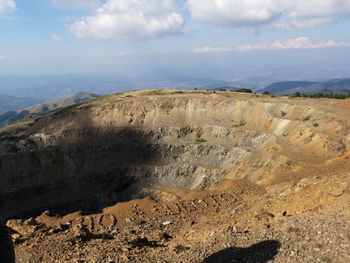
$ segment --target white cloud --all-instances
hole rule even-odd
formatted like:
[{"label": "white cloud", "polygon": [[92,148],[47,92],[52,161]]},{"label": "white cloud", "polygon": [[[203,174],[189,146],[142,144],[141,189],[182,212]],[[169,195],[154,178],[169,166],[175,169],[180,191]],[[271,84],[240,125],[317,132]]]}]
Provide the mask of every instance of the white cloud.
[{"label": "white cloud", "polygon": [[338,47],[341,45],[340,44],[333,40],[324,40],[317,42],[313,42],[307,37],[299,37],[297,38],[285,40],[278,40],[271,42],[264,42],[256,44],[247,44],[238,46],[237,49],[239,51],[264,50],[274,50],[297,49],[314,49],[334,47]]},{"label": "white cloud", "polygon": [[324,25],[329,24],[334,22],[334,19],[330,18],[312,18],[308,19],[304,18],[295,18],[291,19],[282,19],[274,21],[272,24],[273,27],[284,30],[289,30],[295,28],[310,28],[319,27]]},{"label": "white cloud", "polygon": [[240,0],[188,0],[187,4],[193,18],[200,22],[214,25],[243,26],[255,25],[263,23],[268,23],[270,22],[280,15],[280,10],[279,5],[275,3],[277,1],[267,0],[248,0],[244,1]]},{"label": "white cloud", "polygon": [[176,34],[182,32],[184,24],[184,20],[182,16],[177,10],[173,0],[107,0],[107,2],[98,9],[95,15],[82,18],[72,23],[69,27],[70,31],[78,37],[83,38],[90,38],[106,40],[135,38],[138,39],[151,38],[165,35]]},{"label": "white cloud", "polygon": [[0,15],[7,14],[14,12],[16,9],[16,4],[15,0],[0,0]]},{"label": "white cloud", "polygon": [[6,58],[6,56],[0,54],[0,60],[2,60]]},{"label": "white cloud", "polygon": [[52,3],[57,6],[63,8],[75,10],[90,10],[98,8],[101,2],[100,0],[51,0]]},{"label": "white cloud", "polygon": [[316,27],[335,22],[338,18],[350,16],[350,0],[284,0],[229,0],[188,0],[187,5],[194,19],[205,24],[230,26],[235,27],[257,26],[269,24],[282,29]]},{"label": "white cloud", "polygon": [[231,48],[232,47],[212,47],[208,46],[199,48],[192,49],[194,53],[215,53],[240,52],[246,51],[265,50],[277,50],[300,49],[316,49],[336,47],[350,47],[350,43],[344,42],[337,42],[334,40],[322,40],[317,42],[313,42],[312,40],[307,37],[299,37],[291,39],[283,40],[278,40],[270,42],[264,42],[252,44],[246,44]]},{"label": "white cloud", "polygon": [[228,47],[217,47],[203,46],[205,47],[201,47],[193,49],[193,52],[196,53],[224,53],[233,51],[233,49]]},{"label": "white cloud", "polygon": [[50,37],[51,40],[56,41],[62,41],[63,39],[63,37],[59,35],[55,34],[51,34]]}]

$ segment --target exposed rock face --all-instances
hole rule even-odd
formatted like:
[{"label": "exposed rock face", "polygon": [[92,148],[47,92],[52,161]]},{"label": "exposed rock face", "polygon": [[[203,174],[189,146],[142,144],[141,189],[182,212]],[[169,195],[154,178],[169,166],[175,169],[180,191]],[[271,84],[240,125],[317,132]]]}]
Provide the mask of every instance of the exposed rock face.
[{"label": "exposed rock face", "polygon": [[350,147],[350,120],[346,111],[336,107],[332,110],[327,110],[333,105],[324,105],[310,104],[312,100],[295,100],[228,94],[186,94],[148,95],[135,93],[127,96],[111,96],[73,108],[66,109],[37,120],[32,126],[18,131],[5,131],[0,138],[0,208],[4,217],[13,217],[24,214],[31,215],[49,209],[64,213],[78,209],[92,211],[104,205],[145,195],[154,187],[179,187],[191,189],[211,188],[224,178],[235,179],[247,178],[252,181],[266,184],[283,176],[297,174],[311,167],[319,170],[324,163],[333,161]]}]

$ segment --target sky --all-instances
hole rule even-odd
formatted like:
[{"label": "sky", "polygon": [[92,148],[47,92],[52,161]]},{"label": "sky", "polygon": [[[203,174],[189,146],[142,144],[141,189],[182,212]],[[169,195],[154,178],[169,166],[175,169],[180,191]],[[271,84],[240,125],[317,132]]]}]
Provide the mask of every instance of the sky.
[{"label": "sky", "polygon": [[117,74],[128,76],[147,74],[154,75],[213,76],[225,78],[244,76],[280,75],[287,78],[346,77],[350,69],[350,0],[171,0],[0,0],[0,74],[21,75],[42,74]]}]

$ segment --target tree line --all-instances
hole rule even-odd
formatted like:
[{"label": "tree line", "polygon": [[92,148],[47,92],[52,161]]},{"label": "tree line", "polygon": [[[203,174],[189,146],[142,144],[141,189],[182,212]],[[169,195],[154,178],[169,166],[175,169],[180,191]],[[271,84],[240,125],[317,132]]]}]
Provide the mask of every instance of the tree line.
[{"label": "tree line", "polygon": [[334,93],[320,93],[310,94],[297,92],[292,95],[294,97],[300,97],[317,98],[326,98],[339,99],[343,99],[350,98],[350,93],[346,94]]}]

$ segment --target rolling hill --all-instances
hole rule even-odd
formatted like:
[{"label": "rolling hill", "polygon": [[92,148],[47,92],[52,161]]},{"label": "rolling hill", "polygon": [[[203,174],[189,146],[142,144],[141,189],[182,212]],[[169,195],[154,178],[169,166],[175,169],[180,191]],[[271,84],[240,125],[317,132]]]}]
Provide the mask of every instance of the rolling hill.
[{"label": "rolling hill", "polygon": [[322,82],[298,81],[289,81],[272,83],[263,89],[257,91],[262,93],[266,91],[274,95],[288,95],[293,94],[297,92],[309,94],[322,93],[329,93],[350,94],[350,79],[336,79]]},{"label": "rolling hill", "polygon": [[58,99],[35,105],[21,110],[13,111],[9,111],[4,113],[0,115],[0,128],[5,126],[13,123],[30,115],[42,115],[54,110],[67,107],[72,105],[77,104],[99,97],[98,95],[84,92],[80,92],[72,96],[60,99]]},{"label": "rolling hill", "polygon": [[43,101],[37,98],[25,97],[18,97],[2,94],[0,94],[0,114],[8,111],[12,111],[28,107],[34,104],[36,104],[41,102]]}]

